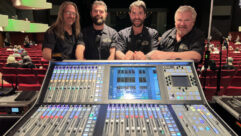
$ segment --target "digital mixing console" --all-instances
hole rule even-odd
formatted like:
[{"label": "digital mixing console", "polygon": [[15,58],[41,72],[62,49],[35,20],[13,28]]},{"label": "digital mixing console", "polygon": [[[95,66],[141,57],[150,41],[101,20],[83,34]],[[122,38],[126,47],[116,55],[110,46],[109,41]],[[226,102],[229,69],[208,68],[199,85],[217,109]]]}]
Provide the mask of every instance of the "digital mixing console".
[{"label": "digital mixing console", "polygon": [[48,71],[41,89],[40,95],[32,109],[21,118],[5,135],[24,136],[40,136],[44,135],[53,136],[93,136],[169,136],[228,136],[237,135],[210,107],[207,102],[203,93],[195,68],[193,61],[183,61],[179,60],[177,61],[98,61],[77,61],[51,62],[49,66]]}]

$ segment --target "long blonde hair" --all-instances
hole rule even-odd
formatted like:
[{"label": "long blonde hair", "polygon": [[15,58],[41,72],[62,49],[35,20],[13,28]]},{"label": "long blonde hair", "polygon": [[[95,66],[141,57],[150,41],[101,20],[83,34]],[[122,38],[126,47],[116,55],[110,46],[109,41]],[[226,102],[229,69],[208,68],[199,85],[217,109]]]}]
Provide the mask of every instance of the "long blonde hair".
[{"label": "long blonde hair", "polygon": [[66,1],[62,3],[59,8],[58,15],[56,22],[49,28],[52,29],[56,32],[57,37],[58,37],[64,40],[64,20],[63,15],[64,17],[64,12],[65,8],[69,5],[73,5],[76,11],[76,20],[72,27],[74,27],[75,33],[75,37],[77,38],[79,36],[80,32],[80,24],[79,19],[80,19],[77,6],[75,3],[68,1]]}]

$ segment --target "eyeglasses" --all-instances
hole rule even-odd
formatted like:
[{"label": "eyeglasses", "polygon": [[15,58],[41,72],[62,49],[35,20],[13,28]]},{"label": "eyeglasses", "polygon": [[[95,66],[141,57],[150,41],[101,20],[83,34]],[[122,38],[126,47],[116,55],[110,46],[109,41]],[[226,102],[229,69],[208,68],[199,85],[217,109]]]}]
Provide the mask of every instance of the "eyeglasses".
[{"label": "eyeglasses", "polygon": [[65,13],[65,14],[74,16],[78,15],[76,14],[78,13],[67,11],[63,13]]}]

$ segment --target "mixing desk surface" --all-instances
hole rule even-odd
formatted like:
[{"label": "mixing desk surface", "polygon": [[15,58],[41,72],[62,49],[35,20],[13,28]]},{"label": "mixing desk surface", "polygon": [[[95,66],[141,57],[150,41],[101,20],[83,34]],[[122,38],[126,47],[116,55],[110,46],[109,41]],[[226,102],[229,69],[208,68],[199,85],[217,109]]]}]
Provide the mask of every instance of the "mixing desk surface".
[{"label": "mixing desk surface", "polygon": [[210,107],[205,98],[192,61],[112,61],[80,61],[67,61],[65,62],[51,62],[38,99],[32,109],[15,124],[5,135],[11,135],[22,136],[35,135],[39,136],[44,135],[61,135],[65,136],[68,135],[72,136],[76,135],[85,136],[98,135],[109,136],[169,136],[182,136],[180,135],[197,136],[208,135],[212,136],[216,135],[231,136],[236,134]]}]

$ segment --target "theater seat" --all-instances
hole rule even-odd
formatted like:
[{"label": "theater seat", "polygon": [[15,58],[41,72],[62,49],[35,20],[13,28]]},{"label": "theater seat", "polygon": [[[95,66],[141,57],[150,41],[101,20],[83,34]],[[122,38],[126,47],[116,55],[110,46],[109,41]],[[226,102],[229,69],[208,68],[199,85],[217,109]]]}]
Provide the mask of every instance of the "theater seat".
[{"label": "theater seat", "polygon": [[224,95],[235,96],[240,96],[241,94],[241,87],[238,87],[230,86],[225,90]]},{"label": "theater seat", "polygon": [[41,83],[40,85],[38,77],[34,74],[19,74],[17,79],[18,81],[18,86],[19,90],[26,91],[39,91],[41,87]]},{"label": "theater seat", "polygon": [[11,83],[15,84],[17,80],[17,76],[14,74],[4,74],[6,73],[2,74],[2,79],[10,84],[13,84]]},{"label": "theater seat", "polygon": [[235,95],[233,96],[237,95],[241,95],[241,76],[234,76],[232,79],[230,84],[229,85],[226,89],[224,93],[224,95],[228,95],[232,96]]},{"label": "theater seat", "polygon": [[11,67],[2,67],[1,72],[1,73],[6,74],[17,74],[17,68]]},{"label": "theater seat", "polygon": [[[212,100],[212,96],[215,96],[216,94],[215,94],[217,90],[217,88],[215,87],[205,87],[205,89],[204,93],[207,100],[210,101]],[[217,95],[220,95],[223,93],[224,89],[223,87],[220,87],[220,92],[218,92]]]},{"label": "theater seat", "polygon": [[48,69],[42,68],[44,69],[34,68],[32,69],[36,72],[34,73],[41,74],[45,74],[47,70]]},{"label": "theater seat", "polygon": [[37,76],[40,84],[42,84],[43,81],[45,77],[45,75],[40,74],[38,75]]},{"label": "theater seat", "polygon": [[19,90],[24,91],[39,91],[41,87],[41,85],[39,84],[19,84],[18,87]]}]

